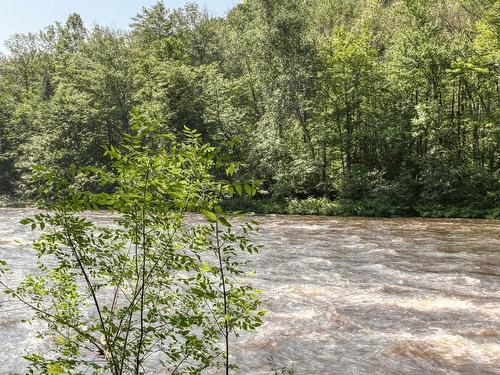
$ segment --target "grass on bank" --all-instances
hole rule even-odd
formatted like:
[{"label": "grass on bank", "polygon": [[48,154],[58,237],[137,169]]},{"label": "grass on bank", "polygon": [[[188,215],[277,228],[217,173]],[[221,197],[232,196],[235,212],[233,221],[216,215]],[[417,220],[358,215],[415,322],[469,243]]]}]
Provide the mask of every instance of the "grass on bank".
[{"label": "grass on bank", "polygon": [[237,210],[247,212],[254,212],[260,214],[283,214],[306,215],[345,216],[388,217],[415,217],[438,218],[479,218],[500,219],[500,208],[482,208],[436,205],[432,206],[418,205],[414,207],[390,204],[379,200],[363,200],[359,201],[343,200],[339,200],[333,201],[326,198],[315,198],[311,197],[304,199],[290,199],[278,201],[271,199],[250,200],[238,198],[234,199],[228,203],[226,208],[230,210]]},{"label": "grass on bank", "polygon": [[[327,216],[392,217],[414,217],[437,218],[477,218],[500,219],[500,207],[494,208],[482,208],[437,205],[431,206],[420,205],[416,207],[389,204],[375,200],[364,200],[360,201],[342,200],[333,201],[326,198],[315,198],[311,197],[304,199],[289,199],[280,201],[272,199],[254,199],[254,200],[235,198],[226,204],[226,209],[235,211],[252,212],[260,214],[319,215]],[[30,202],[14,197],[0,196],[0,208],[25,208],[31,206]]]}]

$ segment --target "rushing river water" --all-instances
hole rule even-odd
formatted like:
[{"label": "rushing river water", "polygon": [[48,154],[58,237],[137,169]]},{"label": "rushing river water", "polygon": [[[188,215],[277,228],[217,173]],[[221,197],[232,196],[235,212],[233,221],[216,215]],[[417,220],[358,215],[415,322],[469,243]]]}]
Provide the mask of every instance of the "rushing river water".
[{"label": "rushing river water", "polygon": [[[500,221],[460,220],[332,218],[297,216],[258,216],[262,228],[255,239],[265,247],[255,258],[256,277],[254,281],[257,287],[265,290],[265,306],[269,311],[264,325],[258,332],[240,338],[234,354],[241,366],[240,374],[271,374],[267,358],[272,356],[279,365],[293,367],[296,374],[500,374]],[[0,374],[6,374],[23,370],[25,365],[20,355],[41,345],[34,336],[35,326],[18,323],[27,313],[16,303],[6,303],[6,296],[0,296]],[[0,209],[0,259],[7,259],[16,275],[34,268],[34,256],[29,250],[33,235],[18,223],[21,218],[30,214],[30,210]]]}]

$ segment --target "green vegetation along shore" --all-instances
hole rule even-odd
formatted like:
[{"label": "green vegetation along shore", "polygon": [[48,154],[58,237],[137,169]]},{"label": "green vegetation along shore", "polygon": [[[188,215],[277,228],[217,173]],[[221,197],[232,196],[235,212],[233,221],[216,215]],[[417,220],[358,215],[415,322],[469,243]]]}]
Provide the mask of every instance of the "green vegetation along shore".
[{"label": "green vegetation along shore", "polygon": [[[269,199],[234,199],[226,202],[226,208],[230,211],[240,211],[245,213],[268,214],[313,215],[350,217],[355,216],[378,217],[416,217],[439,218],[467,218],[500,219],[500,209],[496,208],[490,209],[485,209],[470,207],[448,206],[421,206],[416,208],[399,206],[389,206],[383,202],[359,201],[333,201],[323,198],[309,198],[307,199],[294,199],[277,201]],[[33,207],[35,203],[15,199],[11,197],[3,197],[0,201],[0,208],[22,208]]]},{"label": "green vegetation along shore", "polygon": [[[182,141],[184,126],[199,132],[204,142],[225,152],[235,164],[231,169],[245,181],[264,180],[256,196],[258,203],[252,205],[234,200],[233,207],[260,212],[307,213],[337,215],[464,217],[497,217],[500,205],[500,0],[351,0],[245,0],[222,17],[214,17],[193,3],[173,10],[161,2],[132,16],[129,31],[85,25],[79,15],[73,13],[66,22],[53,24],[38,32],[13,35],[6,43],[6,53],[0,56],[0,194],[29,202],[37,186],[32,183],[32,167],[41,164],[57,171],[88,166],[111,169],[111,162],[102,156],[104,147],[123,150],[124,136],[131,132],[130,117],[133,108],[159,121],[162,132],[175,134]],[[100,190],[95,181],[77,181],[86,189]]]},{"label": "green vegetation along shore", "polygon": [[281,201],[274,201],[270,199],[251,200],[249,199],[239,199],[231,201],[227,204],[228,209],[237,211],[250,212],[261,214],[317,215],[332,216],[341,216],[350,217],[355,216],[378,217],[416,217],[439,218],[475,218],[500,219],[500,209],[486,209],[474,207],[446,206],[439,205],[435,206],[424,206],[412,207],[388,205],[384,202],[367,200],[363,201],[353,201],[343,200],[333,201],[323,198],[308,198],[306,199],[293,199]]}]

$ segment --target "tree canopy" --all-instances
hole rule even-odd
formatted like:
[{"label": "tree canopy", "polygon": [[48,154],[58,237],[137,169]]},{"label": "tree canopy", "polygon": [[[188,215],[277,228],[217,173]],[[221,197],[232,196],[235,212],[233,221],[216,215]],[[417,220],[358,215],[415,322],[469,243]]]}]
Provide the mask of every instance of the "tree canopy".
[{"label": "tree canopy", "polygon": [[76,14],[39,32],[12,36],[6,44],[9,52],[0,59],[0,194],[30,194],[30,168],[37,163],[59,169],[90,164],[105,168],[109,161],[102,157],[102,147],[122,147],[124,134],[130,131],[130,114],[133,107],[158,120],[165,131],[182,136],[184,125],[197,130],[208,143],[226,150],[240,164],[240,175],[265,181],[259,196],[279,200],[310,197],[373,202],[401,207],[403,212],[411,213],[420,205],[452,205],[485,208],[500,207],[500,0],[391,0],[245,0],[219,19],[192,3],[180,9],[168,9],[162,1],[132,17],[130,31],[120,31],[101,26],[87,27]]}]

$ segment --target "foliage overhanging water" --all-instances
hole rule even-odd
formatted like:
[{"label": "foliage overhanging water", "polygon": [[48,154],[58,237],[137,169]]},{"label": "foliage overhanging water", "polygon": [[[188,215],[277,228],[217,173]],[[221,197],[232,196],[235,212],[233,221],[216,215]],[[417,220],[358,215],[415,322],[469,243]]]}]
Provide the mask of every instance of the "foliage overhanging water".
[{"label": "foliage overhanging water", "polygon": [[[281,365],[293,365],[297,374],[496,374],[500,372],[500,221],[461,220],[379,219],[279,216],[260,216],[261,228],[256,241],[264,245],[262,252],[254,258],[257,276],[254,280],[257,287],[265,290],[266,307],[270,312],[259,332],[239,338],[234,354],[243,374],[270,374],[267,357],[272,356]],[[18,302],[10,302],[5,295],[0,295],[0,373],[5,374],[24,370],[22,355],[28,350],[40,349],[44,346],[34,336],[36,325],[26,325],[18,321],[30,315]],[[0,258],[6,259],[14,273],[12,280],[35,268],[35,258],[29,247],[34,235],[18,223],[21,218],[29,215],[31,211],[20,209],[0,209]],[[95,214],[96,220],[106,220],[107,215]]]}]

